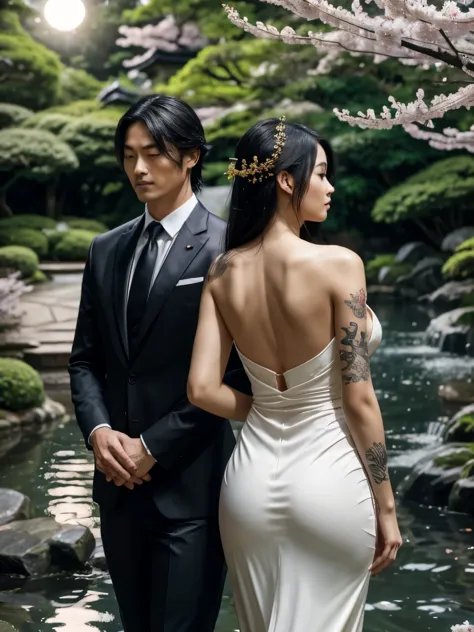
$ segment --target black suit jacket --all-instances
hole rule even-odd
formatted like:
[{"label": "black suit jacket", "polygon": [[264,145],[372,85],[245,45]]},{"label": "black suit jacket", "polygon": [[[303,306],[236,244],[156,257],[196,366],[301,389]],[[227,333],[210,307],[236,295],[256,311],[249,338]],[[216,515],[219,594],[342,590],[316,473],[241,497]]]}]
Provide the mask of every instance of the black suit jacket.
[{"label": "black suit jacket", "polygon": [[[198,203],[176,238],[152,288],[134,354],[129,355],[125,322],[126,287],[130,263],[143,227],[143,216],[94,239],[85,268],[77,325],[69,366],[72,396],[77,420],[87,445],[90,431],[102,422],[133,437],[142,436],[158,463],[152,468],[150,484],[158,510],[167,518],[178,519],[216,515],[220,487],[224,470],[235,443],[229,421],[214,416],[190,404],[185,393],[203,283],[176,286],[180,279],[206,277],[210,264],[222,250],[226,223]],[[106,482],[104,475],[95,470],[93,500],[106,507],[114,504],[121,493],[134,493]],[[250,394],[249,383],[234,348],[224,382]]]}]

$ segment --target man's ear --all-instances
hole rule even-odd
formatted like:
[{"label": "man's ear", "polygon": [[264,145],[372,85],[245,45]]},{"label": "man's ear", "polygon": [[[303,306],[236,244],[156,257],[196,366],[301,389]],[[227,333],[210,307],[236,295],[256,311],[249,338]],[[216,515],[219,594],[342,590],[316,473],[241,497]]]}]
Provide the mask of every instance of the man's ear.
[{"label": "man's ear", "polygon": [[188,169],[192,169],[198,163],[200,156],[200,150],[196,148],[196,149],[191,150],[185,154],[184,159],[183,161],[186,168]]},{"label": "man's ear", "polygon": [[280,171],[276,177],[277,183],[283,191],[289,195],[292,195],[294,190],[294,181],[293,176],[286,171]]}]

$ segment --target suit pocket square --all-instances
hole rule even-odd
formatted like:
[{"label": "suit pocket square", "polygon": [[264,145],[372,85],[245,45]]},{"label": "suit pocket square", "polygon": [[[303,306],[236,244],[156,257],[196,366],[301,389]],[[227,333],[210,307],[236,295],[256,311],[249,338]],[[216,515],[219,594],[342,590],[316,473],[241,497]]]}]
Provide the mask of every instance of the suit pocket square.
[{"label": "suit pocket square", "polygon": [[199,283],[201,283],[204,281],[204,277],[193,277],[195,278],[182,279],[178,282],[176,286],[181,286]]}]

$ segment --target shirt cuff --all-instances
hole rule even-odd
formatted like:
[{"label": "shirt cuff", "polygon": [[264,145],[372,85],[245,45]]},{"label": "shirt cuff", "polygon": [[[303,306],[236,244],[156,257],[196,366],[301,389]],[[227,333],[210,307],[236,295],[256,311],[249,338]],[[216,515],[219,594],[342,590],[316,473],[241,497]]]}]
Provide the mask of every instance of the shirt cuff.
[{"label": "shirt cuff", "polygon": [[142,444],[146,451],[148,455],[153,456],[145,442],[143,438],[143,435],[140,435],[140,439],[142,443]]},{"label": "shirt cuff", "polygon": [[93,429],[89,435],[88,440],[89,445],[91,445],[91,441],[90,443],[91,438],[95,431],[99,429],[100,428],[106,427],[111,428],[110,424],[104,423],[100,424],[99,424],[95,427]]}]

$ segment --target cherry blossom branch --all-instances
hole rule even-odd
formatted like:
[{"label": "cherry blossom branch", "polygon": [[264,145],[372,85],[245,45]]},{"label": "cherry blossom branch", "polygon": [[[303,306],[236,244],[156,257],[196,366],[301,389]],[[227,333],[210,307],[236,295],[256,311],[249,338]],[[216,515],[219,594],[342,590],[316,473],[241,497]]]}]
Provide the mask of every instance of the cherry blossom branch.
[{"label": "cherry blossom branch", "polygon": [[404,125],[404,129],[414,138],[427,141],[429,145],[436,149],[449,151],[454,150],[466,150],[474,154],[474,124],[469,131],[462,132],[453,128],[445,128],[442,133],[432,132],[420,129],[417,125],[413,124]]},{"label": "cherry blossom branch", "polygon": [[445,112],[464,107],[468,108],[474,105],[474,83],[467,86],[462,87],[456,92],[449,95],[437,95],[431,102],[431,107],[424,102],[424,91],[420,88],[416,94],[416,100],[407,104],[400,103],[393,97],[388,98],[395,113],[394,117],[388,107],[385,105],[379,119],[376,116],[374,110],[369,109],[366,114],[359,112],[357,116],[351,116],[348,110],[339,111],[336,107],[334,112],[339,120],[343,121],[352,126],[358,126],[362,128],[383,129],[390,129],[396,125],[409,125],[415,123],[427,123],[432,128],[432,119],[444,117]]}]

